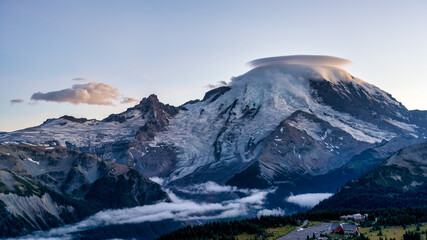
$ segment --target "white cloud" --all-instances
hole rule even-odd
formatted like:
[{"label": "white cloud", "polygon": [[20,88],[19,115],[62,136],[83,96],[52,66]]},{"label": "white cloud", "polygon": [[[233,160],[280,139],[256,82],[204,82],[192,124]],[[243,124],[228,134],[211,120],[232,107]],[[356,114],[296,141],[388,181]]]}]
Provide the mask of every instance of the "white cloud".
[{"label": "white cloud", "polygon": [[139,101],[137,99],[129,97],[123,97],[121,101],[121,104],[127,104]]},{"label": "white cloud", "polygon": [[178,188],[179,191],[192,194],[208,194],[224,192],[238,192],[249,193],[249,189],[240,189],[234,186],[232,186],[218,185],[217,183],[210,181],[207,182],[183,188]]},{"label": "white cloud", "polygon": [[286,201],[299,205],[302,207],[306,207],[311,208],[313,207],[321,201],[328,198],[334,194],[328,193],[305,193],[307,194],[292,195],[287,198],[286,197]]},{"label": "white cloud", "polygon": [[255,204],[262,205],[268,193],[270,193],[274,191],[274,190],[269,191],[253,190],[252,189],[252,193],[248,196],[238,199],[232,201],[235,201],[242,204]]},{"label": "white cloud", "polygon": [[285,211],[283,209],[279,208],[274,208],[276,209],[263,209],[259,211],[258,211],[257,215],[258,217],[263,216],[273,215],[277,216],[281,215],[279,216],[285,215]]},{"label": "white cloud", "polygon": [[209,84],[208,83],[207,88],[212,89],[217,88],[222,86],[226,86],[228,85],[226,81],[218,81],[217,84]]}]

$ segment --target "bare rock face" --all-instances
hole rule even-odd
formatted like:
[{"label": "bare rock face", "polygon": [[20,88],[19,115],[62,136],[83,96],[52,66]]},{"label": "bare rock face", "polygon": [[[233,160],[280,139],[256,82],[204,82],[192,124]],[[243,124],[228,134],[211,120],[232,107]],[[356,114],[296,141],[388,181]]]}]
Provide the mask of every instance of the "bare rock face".
[{"label": "bare rock face", "polygon": [[136,139],[140,141],[145,141],[152,140],[154,137],[156,132],[160,132],[169,124],[169,120],[177,114],[178,114],[178,108],[160,103],[156,95],[150,95],[146,100],[145,98],[136,106],[132,109],[137,109],[141,111],[147,120],[144,126],[143,125],[136,135]]},{"label": "bare rock face", "polygon": [[[370,144],[355,140],[349,133],[332,126],[327,122],[319,118],[312,114],[301,111],[296,111],[288,118],[280,123],[280,124],[269,136],[258,144],[262,147],[255,163],[253,163],[246,169],[229,180],[227,183],[241,187],[252,187],[246,184],[256,184],[260,185],[260,181],[264,181],[263,187],[272,186],[275,182],[292,181],[300,176],[309,175],[319,175],[324,174],[331,169],[337,168],[345,163],[344,160],[359,153]],[[250,176],[258,178],[258,180],[247,181]]]},{"label": "bare rock face", "polygon": [[162,191],[159,185],[153,182],[132,168],[109,161],[105,161],[93,155],[74,150],[70,150],[62,147],[41,147],[25,145],[0,145],[0,221],[5,228],[1,232],[3,237],[25,234],[35,230],[42,230],[78,221],[85,217],[103,209],[131,207],[154,203],[160,201],[168,201],[169,199],[166,193]]}]

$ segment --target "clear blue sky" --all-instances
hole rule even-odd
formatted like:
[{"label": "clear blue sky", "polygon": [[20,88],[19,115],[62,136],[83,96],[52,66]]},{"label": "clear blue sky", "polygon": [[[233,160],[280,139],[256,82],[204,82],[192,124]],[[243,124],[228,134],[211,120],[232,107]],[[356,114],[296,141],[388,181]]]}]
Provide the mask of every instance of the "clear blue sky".
[{"label": "clear blue sky", "polygon": [[[77,83],[73,78],[83,77],[91,81],[102,82],[117,88],[123,95],[139,99],[155,92],[162,102],[178,105],[192,99],[203,97],[207,85],[242,74],[249,69],[246,63],[251,60],[264,57],[300,54],[317,54],[337,56],[351,60],[353,64],[345,68],[352,74],[374,84],[390,93],[410,109],[427,109],[427,1],[327,1],[227,1],[90,1],[77,0],[69,1],[24,1],[2,0],[0,6],[0,130],[9,131],[39,124],[47,118],[56,117],[66,114],[79,117],[102,118],[111,113],[120,112],[132,105],[117,104],[110,106],[47,102],[41,101],[33,106],[29,104],[31,96],[34,92],[48,92],[68,88]],[[10,105],[10,99],[25,99],[23,103]]]}]

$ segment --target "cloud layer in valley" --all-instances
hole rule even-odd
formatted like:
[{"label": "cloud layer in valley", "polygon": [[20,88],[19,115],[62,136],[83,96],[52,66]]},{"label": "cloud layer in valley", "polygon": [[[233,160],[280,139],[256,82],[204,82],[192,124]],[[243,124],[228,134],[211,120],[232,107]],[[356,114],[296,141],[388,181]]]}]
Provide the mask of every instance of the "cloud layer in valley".
[{"label": "cloud layer in valley", "polygon": [[308,193],[306,194],[292,195],[285,199],[289,202],[296,204],[302,207],[312,208],[313,207],[321,201],[328,198],[334,194],[328,193]]},{"label": "cloud layer in valley", "polygon": [[[259,216],[269,214],[279,215],[284,213],[282,209],[264,210],[262,207],[266,200],[267,194],[274,192],[274,188],[266,190],[252,190],[242,197],[235,199],[222,201],[221,203],[215,203],[197,202],[180,198],[170,191],[166,190],[172,202],[161,202],[156,204],[124,209],[108,210],[99,212],[80,222],[53,229],[43,232],[36,232],[27,236],[22,237],[22,239],[28,239],[35,238],[42,239],[71,236],[74,233],[103,226],[125,224],[133,224],[152,221],[159,221],[171,219],[178,221],[192,221],[196,220],[200,221],[213,219],[232,218],[242,216],[247,216],[250,212]],[[194,194],[201,193],[211,193],[240,190],[231,187],[223,186],[211,182],[188,188],[187,191],[195,190]]]},{"label": "cloud layer in valley", "polygon": [[178,188],[179,191],[192,194],[209,194],[225,192],[240,192],[248,194],[252,191],[256,191],[258,190],[241,189],[234,186],[230,186],[220,185],[214,182],[210,181],[204,183],[198,184],[184,188]]},{"label": "cloud layer in valley", "polygon": [[348,60],[341,58],[331,56],[321,55],[293,55],[289,56],[272,57],[257,59],[247,63],[254,68],[264,66],[270,65],[287,64],[314,65],[315,66],[328,66],[337,67],[349,64],[352,62]]},{"label": "cloud layer in valley", "polygon": [[[117,88],[104,83],[92,82],[84,84],[75,84],[70,88],[64,89],[57,91],[53,91],[45,93],[39,92],[32,94],[31,100],[39,101],[40,100],[44,101],[59,102],[67,102],[75,104],[103,105],[114,105],[113,100],[119,99],[120,94]],[[121,103],[124,104],[133,102],[137,99],[127,97],[122,97]]]},{"label": "cloud layer in valley", "polygon": [[263,216],[273,215],[276,216],[281,216],[285,215],[285,211],[283,209],[279,208],[274,208],[276,209],[263,209],[259,211],[258,211],[257,215],[258,217]]}]

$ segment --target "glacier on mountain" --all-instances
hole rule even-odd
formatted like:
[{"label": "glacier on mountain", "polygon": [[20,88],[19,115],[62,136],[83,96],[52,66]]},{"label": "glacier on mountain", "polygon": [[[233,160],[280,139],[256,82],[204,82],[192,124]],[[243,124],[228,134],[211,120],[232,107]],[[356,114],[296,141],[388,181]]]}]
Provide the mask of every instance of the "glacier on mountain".
[{"label": "glacier on mountain", "polygon": [[[376,87],[361,80],[355,78],[343,70],[333,67],[325,67],[289,64],[275,64],[256,68],[241,76],[237,77],[228,85],[230,89],[213,101],[208,100],[184,105],[187,111],[183,111],[170,122],[165,131],[155,136],[155,142],[173,144],[178,147],[179,159],[176,169],[171,176],[170,181],[177,179],[192,173],[197,169],[207,164],[215,164],[216,160],[213,154],[214,148],[214,143],[223,127],[228,124],[230,134],[237,136],[232,142],[225,139],[221,142],[223,161],[234,161],[238,159],[243,162],[251,161],[256,155],[246,156],[246,146],[249,141],[256,143],[267,137],[279,123],[298,110],[309,112],[328,122],[333,126],[342,129],[353,136],[356,140],[369,143],[374,143],[393,138],[397,134],[379,128],[374,124],[358,119],[350,114],[337,111],[326,105],[322,104],[310,94],[311,90],[309,80],[318,81],[329,81],[333,83],[345,82],[350,83],[371,93],[375,96],[381,96],[392,104],[396,105],[400,104]],[[317,140],[322,140],[316,133],[316,126],[310,123],[298,122],[295,127],[308,132],[310,136]],[[248,109],[257,112],[250,121],[243,120]]]}]

